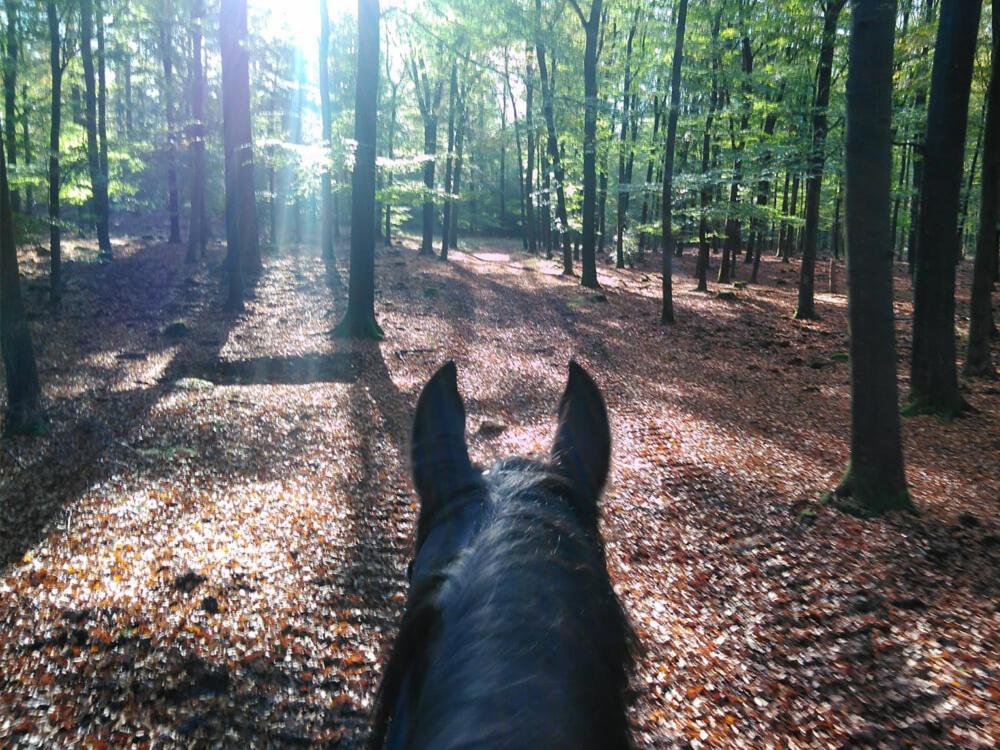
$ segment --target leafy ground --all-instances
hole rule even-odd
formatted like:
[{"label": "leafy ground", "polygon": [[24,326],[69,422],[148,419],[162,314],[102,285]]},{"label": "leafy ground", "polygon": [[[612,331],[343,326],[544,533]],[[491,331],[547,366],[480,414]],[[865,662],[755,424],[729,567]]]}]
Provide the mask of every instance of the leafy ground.
[{"label": "leafy ground", "polygon": [[[419,258],[410,246],[379,251],[379,313],[388,338],[380,345],[336,342],[327,335],[343,306],[324,286],[320,261],[306,255],[270,259],[244,314],[231,319],[220,312],[220,248],[204,266],[184,266],[182,248],[121,237],[114,264],[99,266],[87,246],[71,249],[66,300],[58,318],[45,310],[44,256],[25,251],[28,299],[53,430],[44,437],[0,442],[0,746],[360,746],[381,662],[399,616],[415,507],[404,458],[410,413],[420,385],[443,360],[456,358],[469,413],[470,448],[477,461],[546,448],[568,358],[580,358],[606,390],[613,422],[616,466],[603,507],[612,573],[644,648],[634,680],[633,724],[639,745],[651,747],[993,747],[1000,739],[1000,461],[1000,388],[973,382],[965,395],[980,411],[948,424],[924,416],[904,421],[908,479],[921,515],[862,522],[817,504],[847,461],[848,402],[844,295],[819,294],[820,322],[792,322],[797,267],[767,260],[759,287],[729,289],[732,299],[690,292],[690,257],[676,267],[678,326],[658,327],[658,258],[642,270],[601,270],[602,296],[584,292],[552,263],[524,256],[506,242],[483,243],[445,263]],[[901,377],[908,357],[909,285],[902,272],[897,281]]]}]

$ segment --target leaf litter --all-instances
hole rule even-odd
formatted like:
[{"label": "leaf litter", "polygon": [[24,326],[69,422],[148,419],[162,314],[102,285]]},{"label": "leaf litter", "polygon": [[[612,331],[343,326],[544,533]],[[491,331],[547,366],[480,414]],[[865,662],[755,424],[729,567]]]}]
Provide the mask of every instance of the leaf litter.
[{"label": "leaf litter", "polygon": [[[321,261],[308,255],[270,258],[243,314],[230,318],[219,311],[219,247],[205,267],[187,266],[178,247],[126,240],[112,265],[72,264],[62,312],[48,316],[42,283],[27,288],[52,431],[39,439],[4,441],[0,465],[0,745],[17,747],[362,746],[374,689],[401,611],[416,503],[409,486],[406,456],[410,414],[420,386],[443,360],[458,361],[474,460],[546,451],[567,360],[575,356],[591,370],[607,395],[614,431],[614,472],[602,507],[612,575],[642,642],[631,710],[636,743],[643,747],[994,747],[1000,737],[1000,593],[997,509],[1000,392],[989,383],[966,384],[977,412],[947,425],[925,416],[903,421],[908,482],[922,515],[859,521],[817,503],[846,464],[849,406],[845,297],[818,294],[819,322],[793,322],[795,266],[765,259],[761,285],[735,286],[724,300],[692,291],[690,257],[675,265],[677,326],[659,328],[656,275],[600,268],[601,305],[547,261],[523,256],[511,242],[483,242],[445,264],[418,257],[411,243],[379,251],[378,316],[387,336],[382,344],[342,342],[327,335],[343,309],[343,292],[326,288]],[[907,278],[896,282],[901,388],[909,349]],[[44,278],[43,257],[24,259],[27,278]],[[962,272],[959,309],[967,305],[968,277]]]}]

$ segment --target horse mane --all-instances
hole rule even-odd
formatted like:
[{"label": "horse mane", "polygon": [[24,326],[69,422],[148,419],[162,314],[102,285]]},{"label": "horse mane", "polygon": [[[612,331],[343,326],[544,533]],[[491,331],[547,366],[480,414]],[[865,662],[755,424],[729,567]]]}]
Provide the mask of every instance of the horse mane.
[{"label": "horse mane", "polygon": [[[487,492],[486,517],[475,539],[439,569],[415,582],[376,698],[369,749],[382,750],[394,715],[408,684],[421,686],[427,670],[427,651],[441,636],[450,603],[464,600],[463,586],[481,586],[484,577],[494,581],[501,598],[508,596],[515,607],[484,600],[475,615],[490,615],[486,637],[501,641],[510,630],[523,630],[527,638],[534,624],[525,622],[523,600],[519,606],[517,582],[509,582],[504,575],[512,570],[527,570],[536,563],[558,565],[555,571],[583,577],[576,590],[578,594],[601,594],[592,603],[591,624],[597,624],[597,631],[590,634],[603,647],[581,652],[581,658],[591,658],[602,676],[594,682],[592,696],[612,694],[607,685],[620,686],[616,709],[604,705],[607,736],[627,737],[623,693],[634,658],[635,634],[608,578],[597,503],[579,494],[571,484],[544,463],[515,457],[497,463],[482,475],[481,486]],[[465,648],[477,649],[469,641],[458,640]],[[569,635],[565,646],[577,648]]]}]

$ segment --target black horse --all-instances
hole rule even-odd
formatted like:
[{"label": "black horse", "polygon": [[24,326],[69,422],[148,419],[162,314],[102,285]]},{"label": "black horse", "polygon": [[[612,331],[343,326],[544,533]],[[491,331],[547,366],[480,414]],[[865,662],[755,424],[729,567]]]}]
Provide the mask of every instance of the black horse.
[{"label": "black horse", "polygon": [[560,404],[558,429],[548,462],[508,458],[484,472],[471,465],[465,441],[465,413],[454,363],[444,365],[424,387],[416,409],[412,447],[413,476],[421,503],[406,611],[376,699],[370,748],[445,750],[467,748],[610,750],[631,747],[625,695],[632,659],[633,635],[623,609],[610,584],[599,527],[598,500],[610,466],[610,430],[602,394],[584,370],[571,361],[568,383]]}]

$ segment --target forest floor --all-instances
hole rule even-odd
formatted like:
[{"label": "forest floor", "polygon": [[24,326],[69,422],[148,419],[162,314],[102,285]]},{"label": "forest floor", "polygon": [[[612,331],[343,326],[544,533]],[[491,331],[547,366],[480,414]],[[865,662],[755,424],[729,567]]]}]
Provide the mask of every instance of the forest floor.
[{"label": "forest floor", "polygon": [[[605,391],[613,424],[614,469],[603,507],[611,573],[641,640],[631,712],[640,747],[994,747],[1000,740],[1000,392],[996,383],[968,383],[965,395],[978,411],[949,423],[923,416],[903,420],[908,481],[920,515],[860,521],[818,503],[846,466],[849,421],[845,296],[818,294],[819,322],[792,321],[798,267],[766,259],[759,287],[727,288],[724,297],[693,292],[690,256],[675,264],[676,326],[658,326],[659,257],[634,270],[600,269],[601,295],[583,290],[553,263],[524,255],[512,242],[472,241],[448,263],[419,257],[411,244],[378,251],[378,315],[387,337],[381,344],[349,344],[327,335],[343,308],[343,294],[325,287],[321,262],[311,255],[270,257],[243,315],[228,317],[220,311],[220,247],[202,265],[185,266],[181,247],[121,236],[113,264],[99,265],[86,244],[69,248],[65,302],[58,317],[45,308],[46,257],[27,247],[21,259],[51,431],[41,437],[0,441],[0,746],[360,746],[381,666],[400,615],[415,511],[406,458],[410,415],[420,387],[443,360],[457,360],[474,461],[545,450],[570,356],[582,361]],[[908,278],[900,269],[896,281],[901,393],[905,391],[911,309]],[[967,310],[968,262],[960,272],[959,310]]]}]

